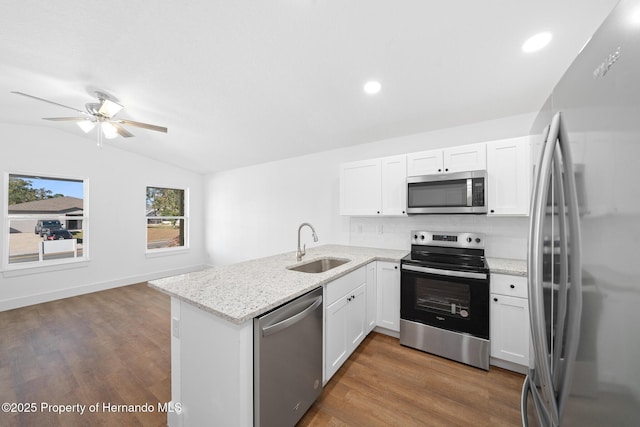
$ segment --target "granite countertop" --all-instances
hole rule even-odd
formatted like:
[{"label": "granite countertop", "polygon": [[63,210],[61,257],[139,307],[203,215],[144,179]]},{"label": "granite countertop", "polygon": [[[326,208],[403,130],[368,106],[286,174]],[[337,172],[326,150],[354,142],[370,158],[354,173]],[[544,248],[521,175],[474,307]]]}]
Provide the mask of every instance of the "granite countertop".
[{"label": "granite countertop", "polygon": [[[149,286],[236,324],[241,324],[326,283],[334,280],[375,260],[398,262],[409,251],[370,248],[338,245],[324,245],[307,249],[307,253],[302,262],[296,262],[295,251],[234,264],[209,268],[199,271],[151,281]],[[351,261],[323,273],[312,274],[287,270],[289,266],[305,263],[321,257],[347,258]]]},{"label": "granite countertop", "polygon": [[518,276],[527,276],[527,261],[523,260],[500,258],[493,258],[487,257],[486,260],[489,266],[490,272],[496,274],[502,274]]}]

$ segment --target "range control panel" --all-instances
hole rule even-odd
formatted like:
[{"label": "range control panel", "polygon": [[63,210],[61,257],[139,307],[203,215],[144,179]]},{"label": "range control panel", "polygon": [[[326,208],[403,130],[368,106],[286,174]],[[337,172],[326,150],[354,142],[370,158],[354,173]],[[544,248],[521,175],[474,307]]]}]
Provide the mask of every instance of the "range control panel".
[{"label": "range control panel", "polygon": [[441,246],[450,247],[471,248],[484,249],[484,234],[480,233],[464,232],[440,232],[418,231],[412,231],[411,242],[412,245]]}]

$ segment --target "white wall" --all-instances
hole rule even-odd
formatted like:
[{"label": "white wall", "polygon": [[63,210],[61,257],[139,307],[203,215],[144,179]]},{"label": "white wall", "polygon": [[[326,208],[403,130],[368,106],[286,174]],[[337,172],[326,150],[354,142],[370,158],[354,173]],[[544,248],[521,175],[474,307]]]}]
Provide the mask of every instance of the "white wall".
[{"label": "white wall", "polygon": [[[207,202],[205,210],[207,225],[206,246],[210,264],[219,265],[295,250],[297,241],[297,229],[300,223],[307,221],[315,226],[319,239],[316,245],[332,243],[405,249],[409,249],[409,230],[418,228],[453,231],[480,231],[489,234],[487,256],[525,258],[526,252],[527,219],[521,218],[500,219],[474,216],[461,217],[425,216],[406,218],[352,218],[339,216],[339,165],[344,162],[401,154],[430,149],[528,135],[535,113],[501,119],[395,138],[212,174],[206,177],[205,189]],[[313,245],[309,229],[303,229],[302,240],[309,246]]]},{"label": "white wall", "polygon": [[[0,310],[7,309],[180,273],[201,268],[204,262],[203,176],[115,148],[107,144],[100,150],[91,138],[42,127],[0,124],[1,151],[0,172],[47,175],[89,179],[89,239],[90,262],[84,267],[14,276],[8,272],[0,273]],[[147,185],[188,188],[190,193],[190,250],[185,253],[159,257],[145,256],[146,242],[145,193]],[[135,144],[139,137],[125,141],[115,140],[111,144]],[[0,196],[6,200],[7,182],[2,182]],[[5,238],[0,240],[0,251],[7,242]]]}]

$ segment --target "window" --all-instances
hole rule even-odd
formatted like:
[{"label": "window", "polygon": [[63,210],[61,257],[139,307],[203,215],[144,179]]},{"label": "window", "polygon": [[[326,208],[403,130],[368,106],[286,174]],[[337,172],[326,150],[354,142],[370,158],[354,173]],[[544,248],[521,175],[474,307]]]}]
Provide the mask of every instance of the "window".
[{"label": "window", "polygon": [[4,265],[10,269],[30,267],[53,264],[61,264],[88,260],[87,245],[87,206],[85,198],[86,180],[16,174],[8,174],[7,201],[5,229],[8,234],[8,245],[4,255]]},{"label": "window", "polygon": [[146,192],[147,247],[147,251],[163,250],[188,247],[186,233],[187,228],[186,203],[186,190],[156,187],[147,187]]}]

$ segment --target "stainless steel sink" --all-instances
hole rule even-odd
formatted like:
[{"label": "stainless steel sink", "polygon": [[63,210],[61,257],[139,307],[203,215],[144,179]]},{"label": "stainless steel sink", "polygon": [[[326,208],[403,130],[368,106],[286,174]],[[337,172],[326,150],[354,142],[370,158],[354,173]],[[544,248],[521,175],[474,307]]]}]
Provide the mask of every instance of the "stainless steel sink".
[{"label": "stainless steel sink", "polygon": [[286,269],[300,272],[311,273],[320,273],[325,272],[339,266],[351,261],[349,259],[329,257],[325,257],[306,262],[301,264],[287,267]]}]

